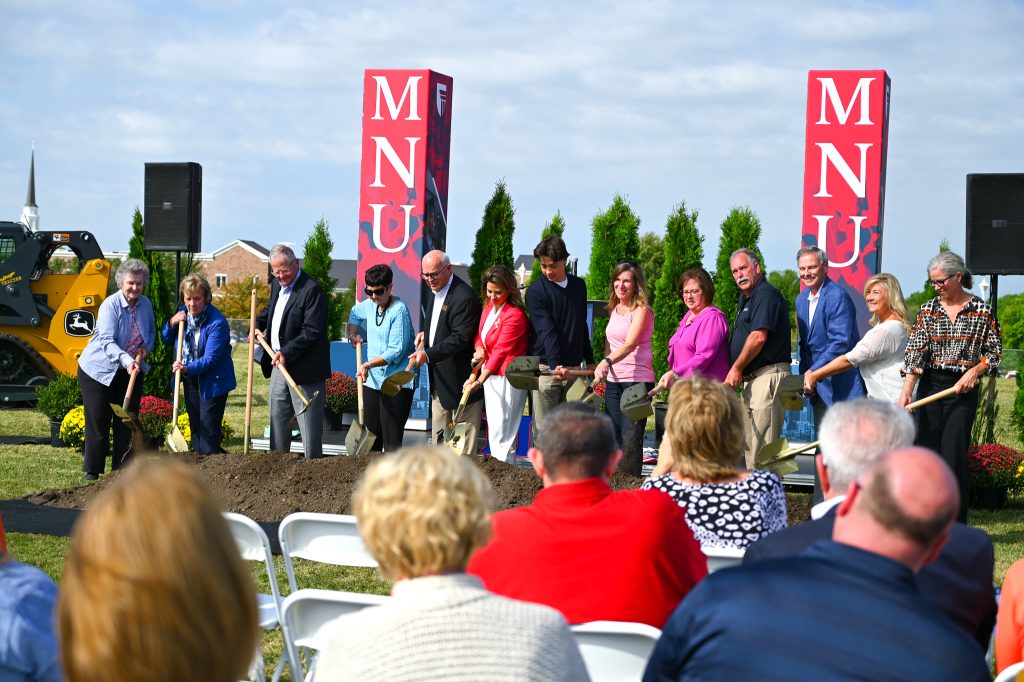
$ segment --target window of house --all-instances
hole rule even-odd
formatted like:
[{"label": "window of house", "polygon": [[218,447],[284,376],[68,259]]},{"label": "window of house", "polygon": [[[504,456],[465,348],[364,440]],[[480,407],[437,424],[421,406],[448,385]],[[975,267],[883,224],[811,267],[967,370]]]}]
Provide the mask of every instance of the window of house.
[{"label": "window of house", "polygon": [[223,287],[227,282],[227,275],[223,273],[215,274],[215,286],[219,287]]}]

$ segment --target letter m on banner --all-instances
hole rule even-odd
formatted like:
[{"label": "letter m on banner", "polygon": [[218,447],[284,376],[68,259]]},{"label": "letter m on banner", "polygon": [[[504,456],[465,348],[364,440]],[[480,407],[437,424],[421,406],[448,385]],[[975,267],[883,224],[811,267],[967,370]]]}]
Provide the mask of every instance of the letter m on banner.
[{"label": "letter m on banner", "polygon": [[862,331],[867,327],[867,313],[862,294],[863,286],[870,277],[880,272],[890,90],[890,80],[885,71],[809,71],[802,227],[802,245],[823,247],[829,258],[829,275],[835,281],[846,287],[858,308],[858,318]]}]

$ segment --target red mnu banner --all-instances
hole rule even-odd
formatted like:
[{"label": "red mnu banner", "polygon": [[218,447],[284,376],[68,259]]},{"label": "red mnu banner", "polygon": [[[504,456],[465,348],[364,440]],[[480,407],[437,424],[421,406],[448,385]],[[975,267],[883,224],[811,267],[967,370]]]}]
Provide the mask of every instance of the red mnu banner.
[{"label": "red mnu banner", "polygon": [[802,245],[822,247],[828,255],[830,277],[848,289],[857,307],[861,331],[866,330],[868,317],[862,294],[863,286],[870,277],[880,271],[884,204],[890,88],[890,79],[885,71],[809,71],[808,88],[802,231]]},{"label": "red mnu banner", "polygon": [[387,263],[394,272],[394,293],[407,304],[417,331],[422,321],[420,262],[423,255],[433,249],[445,249],[451,118],[452,78],[429,70],[366,70],[364,77],[363,121],[358,243],[357,298],[362,300],[366,269],[374,265]]}]

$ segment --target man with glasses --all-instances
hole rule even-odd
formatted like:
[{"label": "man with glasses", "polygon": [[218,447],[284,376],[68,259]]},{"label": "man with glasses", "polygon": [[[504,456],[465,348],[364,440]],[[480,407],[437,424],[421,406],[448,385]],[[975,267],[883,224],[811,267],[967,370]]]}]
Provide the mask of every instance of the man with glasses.
[{"label": "man with glasses", "polygon": [[[463,386],[470,376],[474,349],[473,344],[482,312],[480,300],[469,285],[454,275],[449,257],[441,250],[432,250],[422,258],[422,276],[433,295],[426,297],[423,315],[424,329],[416,336],[416,345],[424,347],[410,355],[417,367],[427,363],[431,390],[431,411],[433,442],[439,445],[444,438],[447,426],[453,422],[463,391]],[[468,425],[461,452],[466,456],[478,452],[477,443],[483,405],[483,391],[477,391],[471,394],[460,420]]]},{"label": "man with glasses", "polygon": [[309,398],[315,396],[308,410],[297,418],[306,459],[322,458],[323,413],[327,379],[331,373],[327,321],[327,297],[318,282],[301,271],[300,262],[291,248],[279,243],[270,250],[269,261],[273,278],[269,305],[256,318],[256,328],[262,331],[268,343],[274,351],[273,355],[262,353],[262,347],[256,347],[264,376],[269,378],[270,450],[274,452],[289,452],[291,448],[291,420],[303,407],[302,401],[290,389],[279,368],[284,368]]},{"label": "man with glasses", "polygon": [[587,294],[584,280],[566,272],[566,265],[569,254],[562,237],[552,236],[541,241],[534,250],[534,257],[540,261],[543,276],[531,283],[527,291],[525,303],[530,316],[531,330],[529,353],[540,358],[541,369],[553,369],[555,374],[540,376],[539,389],[532,392],[532,408],[534,430],[548,412],[564,400],[570,384],[569,377],[563,370],[578,368],[585,363],[590,370],[595,367],[592,343],[587,322]]}]

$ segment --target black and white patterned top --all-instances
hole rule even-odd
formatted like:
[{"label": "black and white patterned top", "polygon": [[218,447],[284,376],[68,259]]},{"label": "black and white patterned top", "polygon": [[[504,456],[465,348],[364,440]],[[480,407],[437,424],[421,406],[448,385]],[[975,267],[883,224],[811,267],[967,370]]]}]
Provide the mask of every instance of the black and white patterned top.
[{"label": "black and white patterned top", "polygon": [[901,375],[915,374],[920,375],[926,367],[947,371],[962,373],[979,363],[983,357],[987,359],[989,367],[986,373],[993,374],[1000,363],[1002,354],[1001,328],[989,305],[973,295],[954,320],[950,320],[942,306],[939,297],[931,299],[922,305],[905,350],[904,366],[901,370]]},{"label": "black and white patterned top", "polygon": [[787,525],[787,507],[782,481],[772,472],[755,470],[746,478],[735,482],[698,484],[685,483],[668,474],[645,481],[641,489],[656,489],[668,493],[686,512],[686,519],[696,539],[702,547],[726,547],[743,549],[764,536],[784,529]]}]

